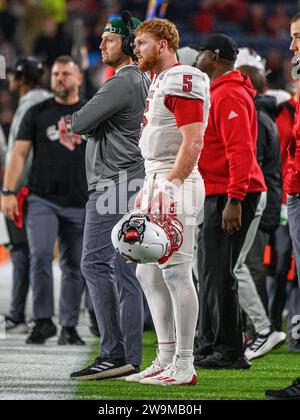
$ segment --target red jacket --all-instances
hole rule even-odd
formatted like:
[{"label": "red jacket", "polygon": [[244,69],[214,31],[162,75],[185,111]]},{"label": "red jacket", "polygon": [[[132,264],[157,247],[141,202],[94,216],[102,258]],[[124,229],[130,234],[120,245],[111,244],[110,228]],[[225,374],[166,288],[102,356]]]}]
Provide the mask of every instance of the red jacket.
[{"label": "red jacket", "polygon": [[[291,141],[292,137],[294,123],[294,119],[289,109],[285,106],[280,113],[276,119],[276,123],[278,130],[280,142],[281,157],[282,163],[282,179],[283,183],[282,200],[283,203],[286,203],[286,196],[285,185],[287,173],[288,169],[287,170],[288,162],[288,147]],[[293,98],[288,101],[291,107],[296,108],[296,103]]]},{"label": "red jacket", "polygon": [[300,107],[298,102],[296,106],[296,110],[295,121],[293,132],[293,136],[290,143],[288,151],[288,169],[286,178],[285,183],[285,188],[287,193],[300,193]]},{"label": "red jacket", "polygon": [[199,162],[199,170],[204,179],[206,191],[206,195],[224,194],[242,200],[248,192],[258,192],[266,190],[263,174],[258,164],[256,157],[257,125],[257,118],[253,100],[256,92],[253,88],[249,78],[238,71],[233,71],[220,77],[211,84],[211,106],[208,124],[204,138],[204,145]]}]

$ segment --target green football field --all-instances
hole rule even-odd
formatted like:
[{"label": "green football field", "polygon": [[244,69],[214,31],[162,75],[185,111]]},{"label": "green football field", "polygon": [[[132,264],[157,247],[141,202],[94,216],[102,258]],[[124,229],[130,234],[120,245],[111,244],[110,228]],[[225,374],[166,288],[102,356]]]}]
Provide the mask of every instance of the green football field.
[{"label": "green football field", "polygon": [[[169,387],[144,385],[117,380],[85,381],[78,382],[76,386],[75,399],[110,400],[124,400],[189,399],[207,399],[211,400],[230,399],[236,400],[241,399],[265,399],[264,391],[269,388],[279,388],[287,386],[296,376],[300,376],[300,353],[286,353],[286,346],[283,346],[270,354],[260,359],[253,361],[251,369],[247,370],[227,370],[219,371],[197,370],[198,380],[196,386],[187,386]],[[151,332],[145,332],[143,343],[143,367],[148,366],[155,357],[155,334]],[[94,353],[90,355],[87,364],[93,362],[98,353],[96,344]]]}]

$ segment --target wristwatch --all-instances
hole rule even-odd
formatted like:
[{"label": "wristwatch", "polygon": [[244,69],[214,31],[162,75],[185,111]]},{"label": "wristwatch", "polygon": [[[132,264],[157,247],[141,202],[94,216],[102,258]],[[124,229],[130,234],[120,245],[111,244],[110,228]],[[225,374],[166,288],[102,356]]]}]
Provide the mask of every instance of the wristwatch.
[{"label": "wristwatch", "polygon": [[236,198],[228,198],[228,202],[233,205],[237,205],[241,204],[241,200],[240,200]]},{"label": "wristwatch", "polygon": [[1,190],[1,195],[6,196],[12,195],[16,195],[16,192],[15,191],[4,188],[2,189]]}]

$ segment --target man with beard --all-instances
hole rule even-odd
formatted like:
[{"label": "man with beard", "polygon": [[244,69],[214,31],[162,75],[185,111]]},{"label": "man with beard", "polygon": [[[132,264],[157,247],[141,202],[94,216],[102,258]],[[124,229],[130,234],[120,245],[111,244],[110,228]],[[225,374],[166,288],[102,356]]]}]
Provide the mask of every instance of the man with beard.
[{"label": "man with beard", "polygon": [[141,22],[132,17],[129,12],[123,12],[123,19],[115,18],[108,22],[103,32],[100,46],[103,62],[114,68],[116,75],[108,79],[94,97],[79,111],[74,114],[72,120],[72,130],[79,134],[87,134],[86,168],[89,193],[89,198],[86,209],[83,252],[81,266],[95,311],[101,337],[101,349],[99,357],[90,366],[71,374],[71,379],[90,380],[108,379],[137,372],[141,363],[143,323],[143,297],[141,288],[135,277],[135,263],[128,264],[124,258],[116,253],[111,241],[112,228],[133,205],[137,188],[142,185],[144,177],[144,163],[138,145],[138,140],[150,79],[140,72],[134,62],[133,46],[134,30]]},{"label": "man with beard", "polygon": [[203,134],[208,120],[209,98],[209,81],[207,75],[188,65],[179,65],[176,55],[179,42],[179,36],[176,26],[168,20],[154,19],[145,22],[136,30],[135,51],[137,55],[139,66],[142,71],[153,70],[155,75],[149,90],[144,117],[140,146],[145,162],[146,177],[143,188],[137,197],[135,207],[151,213],[162,221],[170,222],[175,213],[183,228],[182,244],[169,258],[156,264],[138,264],[137,275],[147,299],[154,323],[157,336],[158,348],[157,357],[150,367],[139,373],[127,377],[126,381],[155,385],[195,385],[197,378],[193,363],[193,347],[195,330],[198,313],[198,300],[192,277],[192,266],[196,217],[204,202],[204,183],[197,169],[197,163],[203,144]]},{"label": "man with beard", "polygon": [[83,104],[79,97],[79,88],[82,81],[82,76],[79,67],[70,56],[61,56],[56,59],[51,71],[51,86],[54,96],[30,108],[25,115],[18,132],[15,145],[4,178],[1,207],[4,214],[12,220],[21,216],[16,197],[16,186],[22,174],[31,149],[33,153],[33,161],[29,179],[30,194],[27,203],[26,225],[30,254],[30,274],[33,296],[33,315],[36,325],[25,343],[32,344],[43,344],[47,338],[54,336],[57,330],[51,318],[54,314],[52,264],[54,243],[58,236],[62,280],[59,313],[62,328],[58,343],[84,345],[75,328],[78,322],[81,298],[84,282],[80,269],[83,229],[85,213],[84,207],[87,199],[87,187],[84,164],[85,152],[85,142],[82,142],[80,136],[73,135],[68,129],[68,120],[70,123],[72,113],[81,108]]},{"label": "man with beard", "polygon": [[[299,101],[297,104],[293,136],[290,142],[288,150],[288,170],[285,182],[285,189],[287,193],[287,197],[288,217],[290,232],[292,240],[299,286],[300,286],[300,120]],[[300,55],[300,13],[297,13],[291,20],[290,34],[292,39],[290,49],[294,54],[295,60],[297,64],[293,70],[293,79],[299,79]],[[279,400],[300,400],[300,376],[294,380],[292,384],[286,388],[279,390],[267,390],[265,394],[268,399]],[[293,320],[295,324],[292,333],[292,338],[296,340],[299,339],[299,313]]]}]

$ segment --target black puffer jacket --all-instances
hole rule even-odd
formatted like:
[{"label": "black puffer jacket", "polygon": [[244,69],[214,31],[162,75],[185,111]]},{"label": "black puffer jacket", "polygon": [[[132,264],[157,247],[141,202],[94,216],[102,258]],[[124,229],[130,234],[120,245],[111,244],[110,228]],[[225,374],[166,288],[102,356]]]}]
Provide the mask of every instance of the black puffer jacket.
[{"label": "black puffer jacket", "polygon": [[266,184],[268,189],[267,194],[267,205],[262,217],[259,228],[264,231],[270,233],[278,227],[279,223],[281,205],[282,187],[280,144],[277,128],[274,121],[278,113],[276,101],[274,97],[259,94],[254,99],[255,106],[257,111],[258,125],[257,158],[264,175]]}]

